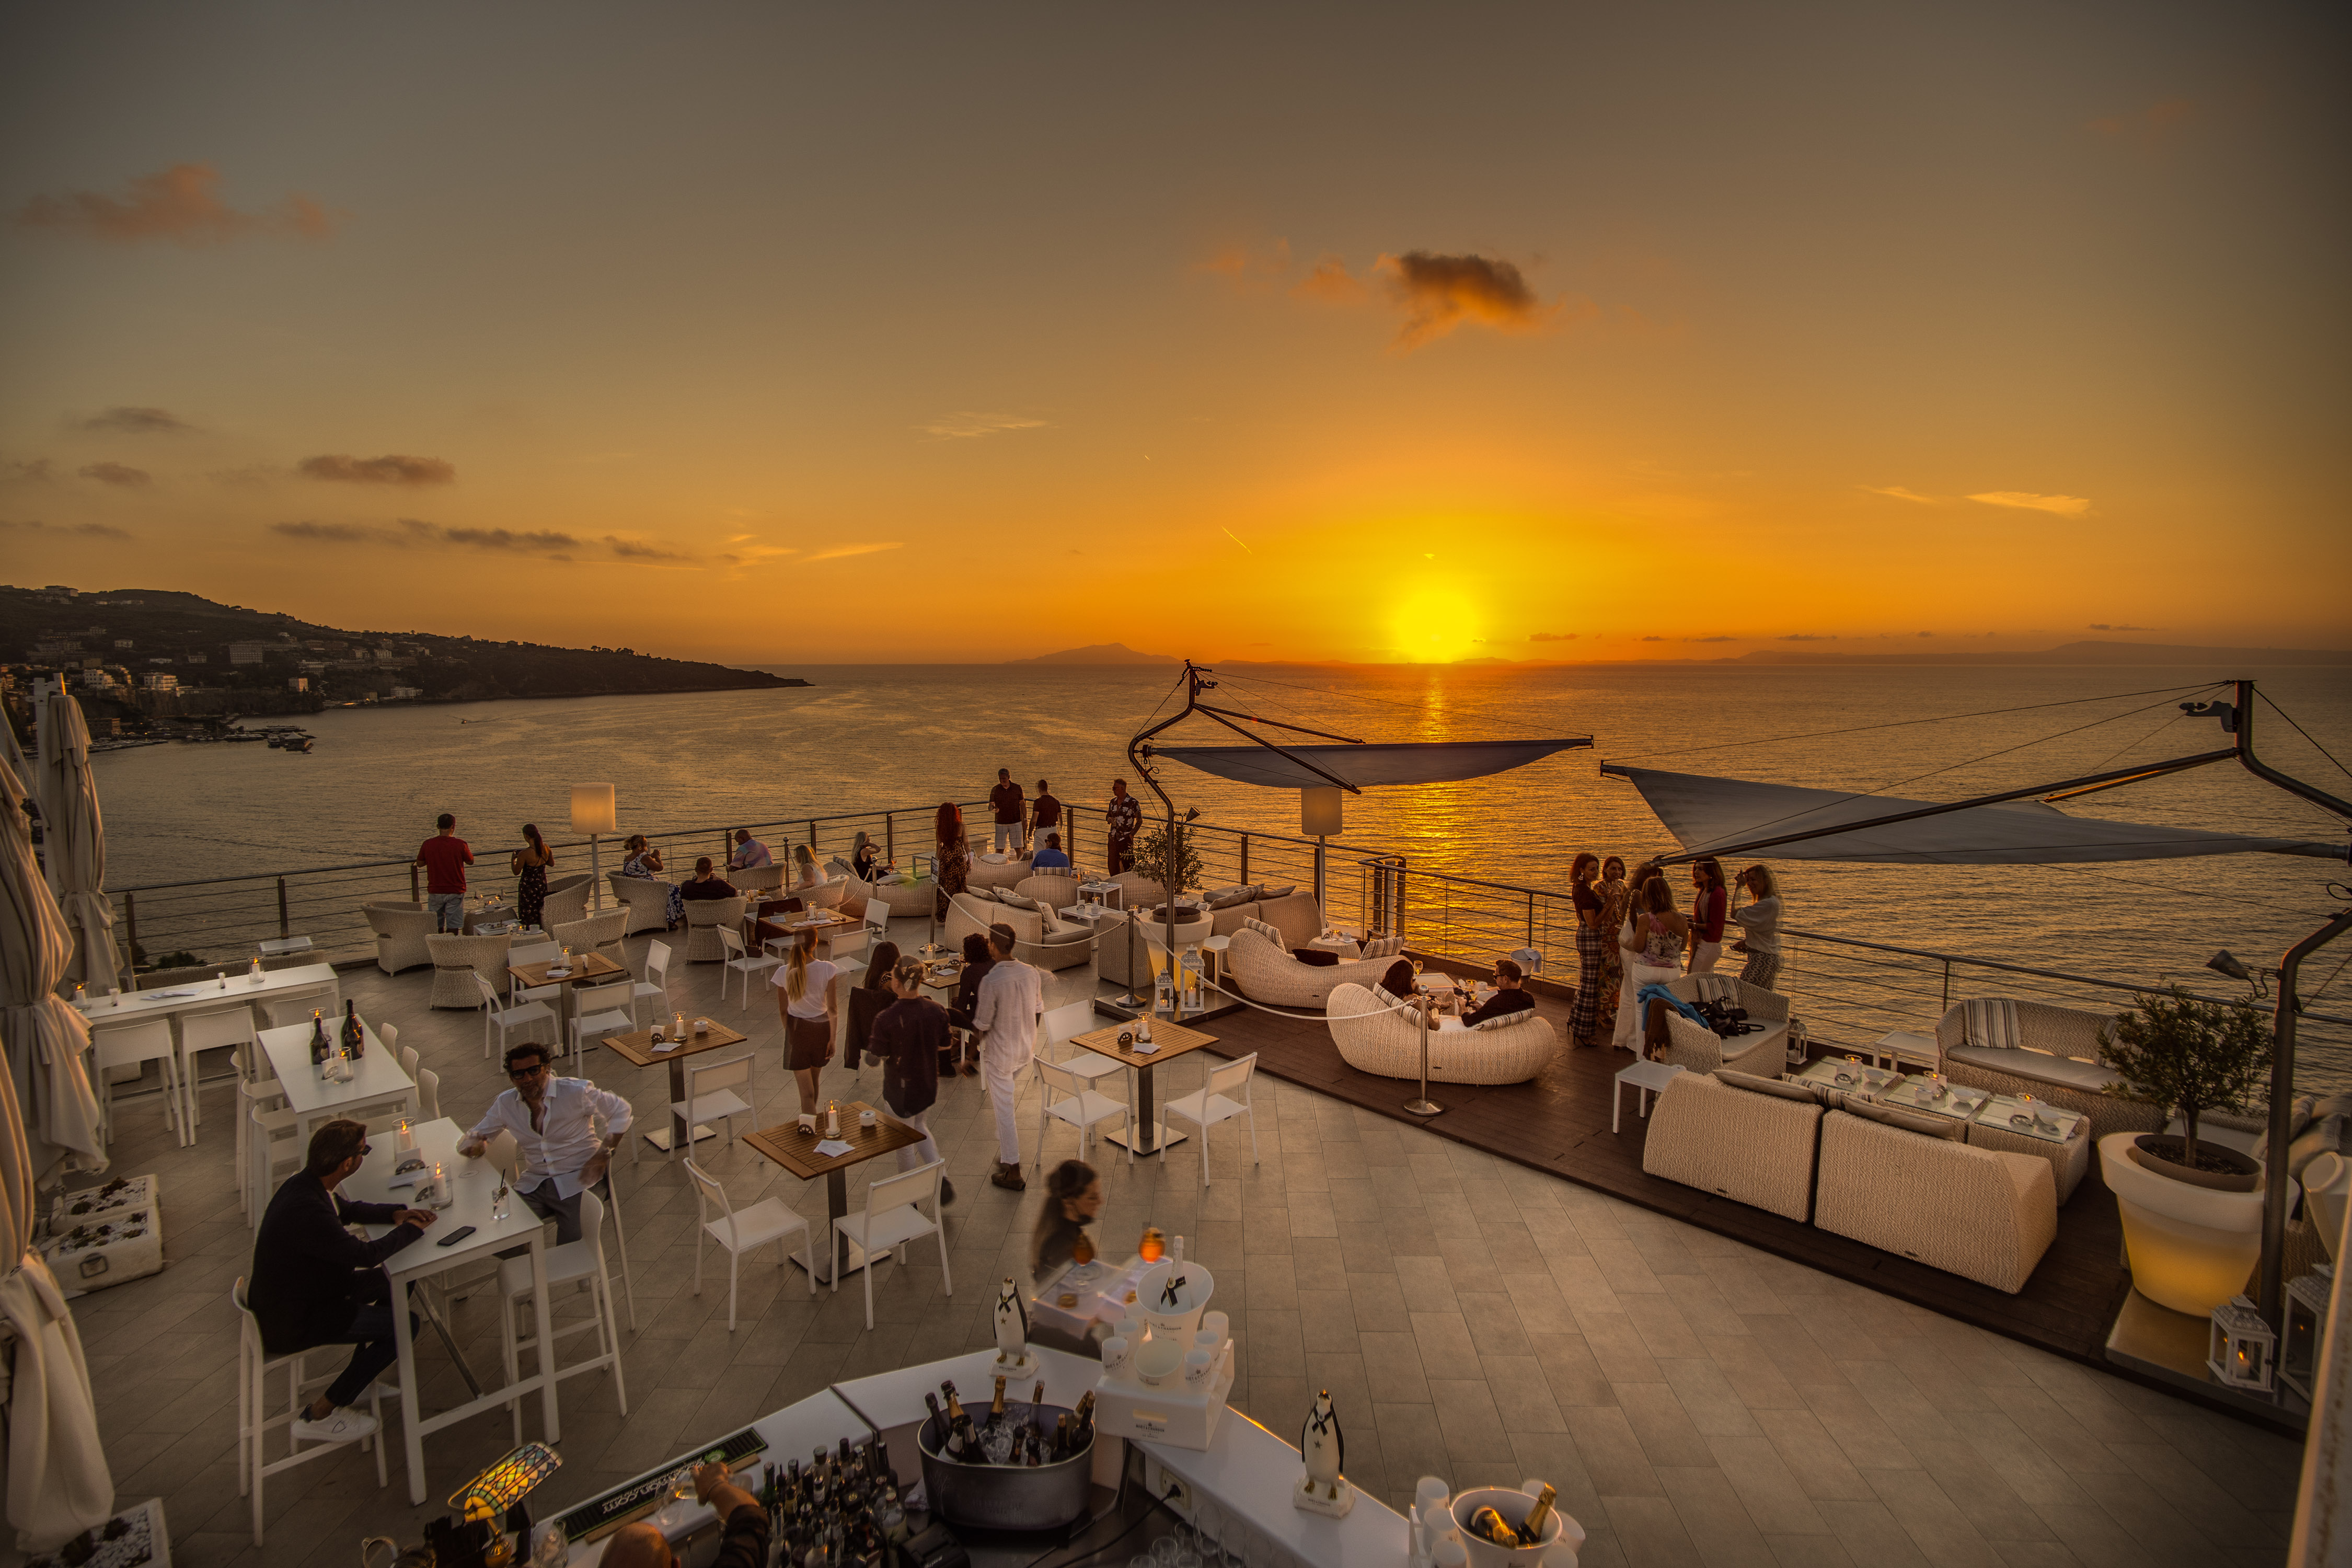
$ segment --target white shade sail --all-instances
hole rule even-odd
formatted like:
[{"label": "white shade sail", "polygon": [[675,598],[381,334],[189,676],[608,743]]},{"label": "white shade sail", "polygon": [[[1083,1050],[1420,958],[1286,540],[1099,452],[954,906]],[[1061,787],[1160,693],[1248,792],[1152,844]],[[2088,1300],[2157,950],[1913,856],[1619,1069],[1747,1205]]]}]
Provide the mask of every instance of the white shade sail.
[{"label": "white shade sail", "polygon": [[2344,850],[2297,840],[2246,836],[2169,826],[2074,817],[2037,801],[1978,806],[1876,826],[1828,832],[1824,830],[1932,806],[1937,803],[1603,764],[1603,773],[1631,781],[1687,854],[1703,854],[1762,839],[1807,833],[1822,835],[1756,850],[1779,858],[1893,863],[2012,865],[2147,859],[2263,851],[2344,858]]},{"label": "white shade sail", "polygon": [[[1383,744],[1285,745],[1284,749],[1357,787],[1449,783],[1482,777],[1520,767],[1566,749],[1591,747],[1591,738],[1584,736],[1538,740]],[[1309,788],[1326,785],[1330,782],[1267,747],[1252,745],[1220,746],[1154,745],[1153,753],[1236,783],[1272,787]]]}]

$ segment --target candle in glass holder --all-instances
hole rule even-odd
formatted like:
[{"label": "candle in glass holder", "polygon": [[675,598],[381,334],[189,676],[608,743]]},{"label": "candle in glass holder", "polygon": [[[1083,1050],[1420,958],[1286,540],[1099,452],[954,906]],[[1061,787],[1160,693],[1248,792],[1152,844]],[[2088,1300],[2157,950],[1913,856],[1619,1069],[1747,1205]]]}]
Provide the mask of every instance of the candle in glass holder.
[{"label": "candle in glass holder", "polygon": [[839,1137],[839,1108],[837,1100],[829,1101],[826,1118],[825,1131],[827,1139],[835,1139]]},{"label": "candle in glass holder", "polygon": [[404,1119],[400,1121],[396,1131],[395,1152],[404,1154],[415,1152],[416,1144],[413,1131],[408,1121]]}]

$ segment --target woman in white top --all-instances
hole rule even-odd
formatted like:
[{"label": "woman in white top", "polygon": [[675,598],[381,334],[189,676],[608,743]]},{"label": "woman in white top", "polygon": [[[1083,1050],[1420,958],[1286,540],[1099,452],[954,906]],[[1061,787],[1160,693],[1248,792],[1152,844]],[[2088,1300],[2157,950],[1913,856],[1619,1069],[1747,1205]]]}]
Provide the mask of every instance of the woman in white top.
[{"label": "woman in white top", "polygon": [[1751,896],[1753,902],[1731,911],[1729,918],[1742,928],[1743,936],[1736,947],[1747,954],[1747,961],[1739,978],[1745,983],[1771,990],[1781,969],[1782,956],[1780,926],[1783,908],[1773,872],[1759,863],[1740,873],[1736,884]]},{"label": "woman in white top", "polygon": [[814,1113],[820,1107],[820,1075],[833,1056],[836,1005],[832,984],[837,967],[829,961],[814,958],[814,932],[804,932],[793,942],[784,963],[772,972],[772,981],[779,992],[780,1018],[784,1030],[786,1066],[793,1075],[802,1113]]},{"label": "woman in white top", "polygon": [[809,888],[820,885],[824,879],[816,865],[811,848],[804,843],[793,846],[793,857],[794,867],[793,888]]}]

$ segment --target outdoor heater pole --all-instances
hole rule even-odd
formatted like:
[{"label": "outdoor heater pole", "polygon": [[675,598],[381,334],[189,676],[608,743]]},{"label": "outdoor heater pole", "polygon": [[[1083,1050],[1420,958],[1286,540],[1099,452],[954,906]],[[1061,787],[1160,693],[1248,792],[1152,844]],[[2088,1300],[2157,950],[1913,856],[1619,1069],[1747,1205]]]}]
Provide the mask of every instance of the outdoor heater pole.
[{"label": "outdoor heater pole", "polygon": [[1429,1016],[1426,1002],[1416,1004],[1421,1033],[1421,1068],[1419,1098],[1404,1103],[1402,1109],[1412,1115],[1426,1117],[1441,1113],[1444,1108],[1430,1100],[1428,1094],[1429,1052]]},{"label": "outdoor heater pole", "polygon": [[[2296,1020],[2302,1006],[2295,989],[2301,962],[2352,926],[2352,911],[2347,910],[2288,950],[2279,968],[2268,1124],[2261,1258],[2257,1277],[2257,1309],[2274,1331],[2284,1336],[2284,1229],[2287,1202],[2290,1131],[2294,1092]],[[2306,1224],[2316,1223],[2307,1210]]]}]

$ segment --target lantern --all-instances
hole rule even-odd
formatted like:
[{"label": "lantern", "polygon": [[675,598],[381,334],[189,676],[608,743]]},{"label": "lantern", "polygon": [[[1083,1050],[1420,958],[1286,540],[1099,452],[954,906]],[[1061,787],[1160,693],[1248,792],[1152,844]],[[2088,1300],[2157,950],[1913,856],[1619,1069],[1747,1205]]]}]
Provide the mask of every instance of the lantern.
[{"label": "lantern", "polygon": [[615,789],[612,784],[589,784],[571,785],[572,830],[590,836],[592,847],[591,906],[601,910],[603,885],[600,851],[601,836],[617,832]]},{"label": "lantern", "polygon": [[2323,1263],[2286,1286],[2285,1333],[2279,1363],[2279,1374],[2288,1386],[2308,1402],[2314,1399],[2329,1300],[2334,1285],[2333,1267]]},{"label": "lantern", "polygon": [[2264,1393],[2272,1390],[2276,1337],[2247,1297],[2240,1295],[2213,1308],[2209,1342],[2209,1371],[2223,1386]]}]

